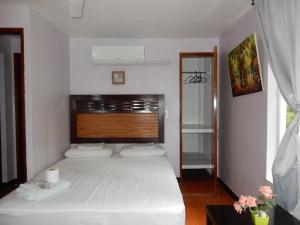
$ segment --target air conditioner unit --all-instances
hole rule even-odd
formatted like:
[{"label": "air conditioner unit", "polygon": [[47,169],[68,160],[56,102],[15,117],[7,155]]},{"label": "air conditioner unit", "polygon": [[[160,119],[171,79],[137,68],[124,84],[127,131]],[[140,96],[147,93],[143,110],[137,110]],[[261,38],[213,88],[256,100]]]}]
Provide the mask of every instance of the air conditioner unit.
[{"label": "air conditioner unit", "polygon": [[92,53],[93,63],[96,65],[133,65],[144,64],[144,47],[142,46],[93,46],[92,49]]},{"label": "air conditioner unit", "polygon": [[145,50],[144,46],[93,46],[92,49],[92,57],[94,65],[105,66],[142,66],[169,65],[170,63],[169,61],[161,60],[145,60]]}]

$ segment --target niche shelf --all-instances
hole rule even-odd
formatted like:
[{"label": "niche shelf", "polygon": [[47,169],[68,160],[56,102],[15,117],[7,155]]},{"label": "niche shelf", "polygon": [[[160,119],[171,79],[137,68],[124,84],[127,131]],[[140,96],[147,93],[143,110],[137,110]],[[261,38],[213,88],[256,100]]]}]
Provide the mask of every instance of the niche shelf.
[{"label": "niche shelf", "polygon": [[185,152],[183,153],[182,164],[182,169],[210,169],[214,168],[214,165],[212,164],[212,160],[208,158],[205,154],[197,152]]},{"label": "niche shelf", "polygon": [[214,131],[212,127],[202,124],[183,124],[182,127],[182,133],[213,133]]}]

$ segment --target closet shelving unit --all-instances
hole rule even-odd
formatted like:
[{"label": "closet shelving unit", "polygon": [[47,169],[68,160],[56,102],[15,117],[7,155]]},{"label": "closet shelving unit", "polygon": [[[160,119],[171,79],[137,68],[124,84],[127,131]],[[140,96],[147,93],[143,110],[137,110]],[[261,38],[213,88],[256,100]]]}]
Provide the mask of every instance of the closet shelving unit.
[{"label": "closet shelving unit", "polygon": [[[203,153],[197,152],[184,152],[183,150],[182,155],[182,169],[213,169],[214,166],[212,160],[208,156]],[[212,127],[207,125],[201,124],[183,124],[181,130],[182,134],[196,134],[200,135],[209,134],[213,134],[214,131]]]},{"label": "closet shelving unit", "polygon": [[212,133],[214,132],[213,128],[207,125],[201,124],[183,124],[182,127],[182,133]]},{"label": "closet shelving unit", "polygon": [[214,186],[212,191],[216,193],[217,172],[218,134],[218,110],[217,105],[218,100],[217,59],[217,48],[216,46],[212,52],[202,52],[180,53],[180,124],[180,136],[181,176],[184,170],[207,170],[211,175]]}]

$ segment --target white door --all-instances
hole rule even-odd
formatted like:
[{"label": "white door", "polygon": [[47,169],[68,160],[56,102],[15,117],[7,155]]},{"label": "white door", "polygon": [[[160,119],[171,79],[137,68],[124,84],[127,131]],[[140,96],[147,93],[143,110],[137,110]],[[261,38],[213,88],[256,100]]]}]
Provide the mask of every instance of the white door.
[{"label": "white door", "polygon": [[7,171],[7,146],[6,127],[6,110],[5,91],[5,71],[4,54],[0,53],[0,123],[1,143],[1,161],[2,181],[0,182],[8,182]]}]

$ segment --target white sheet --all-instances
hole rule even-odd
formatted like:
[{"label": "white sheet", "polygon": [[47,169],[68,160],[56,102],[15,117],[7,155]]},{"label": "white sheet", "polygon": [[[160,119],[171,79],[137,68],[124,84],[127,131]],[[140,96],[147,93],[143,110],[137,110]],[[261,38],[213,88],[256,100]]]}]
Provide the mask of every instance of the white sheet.
[{"label": "white sheet", "polygon": [[[133,158],[111,157],[113,158],[89,159],[65,159],[54,165],[60,169],[60,176],[64,179],[72,183],[71,188],[66,192],[49,198],[39,202],[30,202],[18,198],[15,191],[0,200],[0,224],[12,225],[66,225],[70,224],[75,225],[144,225],[185,225],[185,210],[182,196],[177,183],[175,175],[168,160],[164,158]],[[42,173],[34,179],[41,179]]]}]

